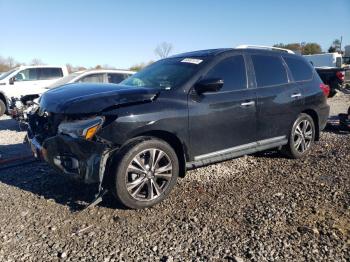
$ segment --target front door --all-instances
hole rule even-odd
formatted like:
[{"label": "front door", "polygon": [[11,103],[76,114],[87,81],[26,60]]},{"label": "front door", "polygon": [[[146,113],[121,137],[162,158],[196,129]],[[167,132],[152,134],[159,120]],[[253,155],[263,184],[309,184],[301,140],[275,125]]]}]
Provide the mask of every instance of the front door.
[{"label": "front door", "polygon": [[255,90],[247,88],[247,82],[245,62],[243,55],[234,55],[223,59],[216,64],[207,74],[204,78],[207,79],[218,78],[224,80],[224,85],[220,91],[211,93],[206,93],[199,95],[192,90],[189,96],[189,129],[191,148],[191,155],[196,159],[203,159],[206,155],[213,156],[224,153],[227,153],[235,147],[255,142],[256,138],[256,97]]}]

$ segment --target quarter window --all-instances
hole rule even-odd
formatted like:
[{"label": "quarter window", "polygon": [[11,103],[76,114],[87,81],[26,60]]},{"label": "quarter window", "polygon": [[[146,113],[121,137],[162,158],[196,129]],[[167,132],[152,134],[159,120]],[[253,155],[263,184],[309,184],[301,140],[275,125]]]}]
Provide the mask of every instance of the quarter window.
[{"label": "quarter window", "polygon": [[289,57],[284,57],[284,59],[290,70],[292,74],[294,80],[297,81],[310,80],[312,77],[313,70],[309,64],[301,59]]},{"label": "quarter window", "polygon": [[276,56],[258,55],[252,55],[252,60],[254,67],[257,85],[259,87],[267,86],[284,84],[288,82],[287,74],[284,66],[280,57]]},{"label": "quarter window", "polygon": [[214,78],[218,78],[223,80],[224,84],[221,91],[230,91],[243,89],[247,87],[246,73],[244,59],[242,55],[237,55],[225,59],[220,62],[211,69],[205,77],[209,79]]}]

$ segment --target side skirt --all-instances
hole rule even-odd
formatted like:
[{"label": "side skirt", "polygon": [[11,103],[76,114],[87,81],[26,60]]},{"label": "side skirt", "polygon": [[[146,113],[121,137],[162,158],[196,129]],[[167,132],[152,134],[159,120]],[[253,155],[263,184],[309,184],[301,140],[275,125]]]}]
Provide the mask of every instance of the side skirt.
[{"label": "side skirt", "polygon": [[288,140],[285,135],[280,137],[278,137],[259,141],[227,149],[218,151],[204,155],[196,156],[192,162],[186,162],[186,169],[189,170],[193,169],[228,160],[242,156],[265,150],[282,146],[287,144]]}]

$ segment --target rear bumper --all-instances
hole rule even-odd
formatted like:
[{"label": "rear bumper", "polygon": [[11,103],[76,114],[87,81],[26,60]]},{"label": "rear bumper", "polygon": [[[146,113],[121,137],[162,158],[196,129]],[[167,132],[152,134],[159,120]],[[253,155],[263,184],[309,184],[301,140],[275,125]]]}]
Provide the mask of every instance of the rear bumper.
[{"label": "rear bumper", "polygon": [[330,111],[330,107],[327,103],[326,105],[322,107],[318,110],[319,126],[319,130],[321,131],[325,128],[329,117]]},{"label": "rear bumper", "polygon": [[36,158],[45,161],[57,170],[65,174],[74,179],[82,181],[89,184],[94,183],[101,183],[103,179],[107,160],[113,150],[112,150],[104,144],[97,142],[80,139],[62,135],[58,135],[47,139],[42,144],[34,137],[29,139],[30,145],[33,153]]}]

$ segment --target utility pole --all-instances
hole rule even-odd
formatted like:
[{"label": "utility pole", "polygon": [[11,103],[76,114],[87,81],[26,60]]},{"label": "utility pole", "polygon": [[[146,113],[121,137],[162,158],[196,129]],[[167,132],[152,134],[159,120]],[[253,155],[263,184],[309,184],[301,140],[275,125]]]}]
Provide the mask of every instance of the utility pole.
[{"label": "utility pole", "polygon": [[341,35],[340,42],[340,53],[342,53],[342,39],[343,39]]}]

